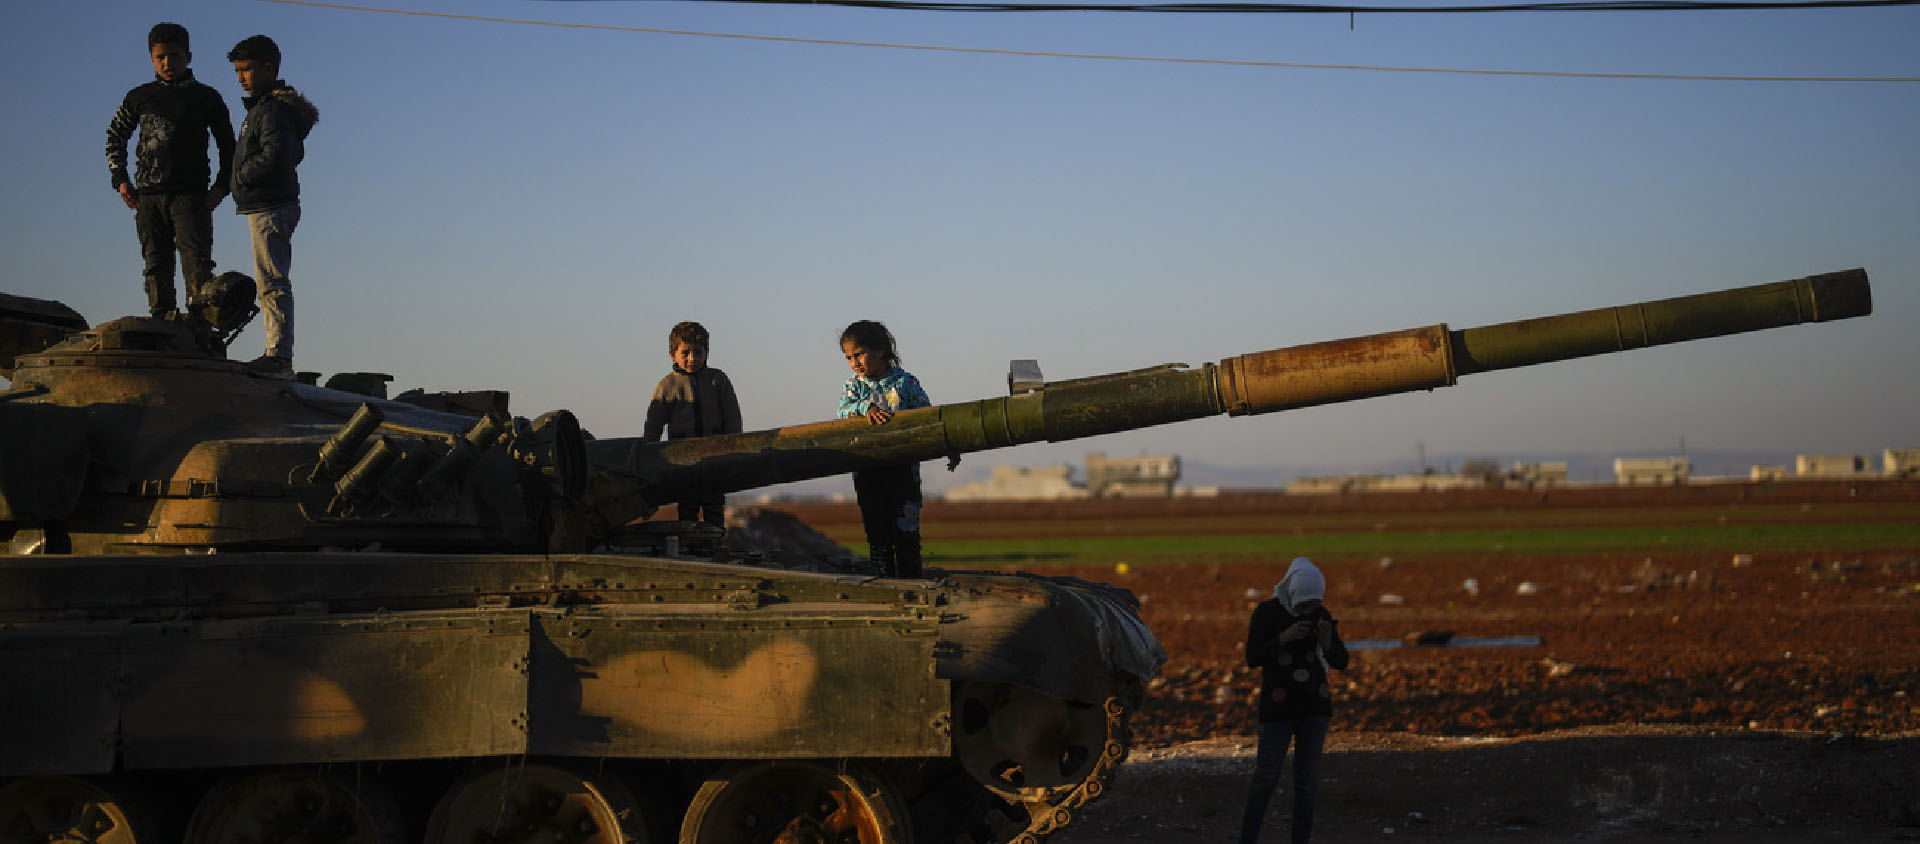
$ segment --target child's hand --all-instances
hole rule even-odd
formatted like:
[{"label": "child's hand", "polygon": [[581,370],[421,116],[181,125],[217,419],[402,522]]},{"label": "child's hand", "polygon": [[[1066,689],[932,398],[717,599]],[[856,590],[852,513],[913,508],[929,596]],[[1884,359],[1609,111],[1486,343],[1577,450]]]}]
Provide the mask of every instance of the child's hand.
[{"label": "child's hand", "polygon": [[866,416],[870,424],[875,425],[884,424],[892,418],[893,413],[878,405],[872,405],[868,410]]},{"label": "child's hand", "polygon": [[137,209],[138,205],[130,182],[122,182],[115,187],[127,208],[132,209]]},{"label": "child's hand", "polygon": [[1282,644],[1288,644],[1306,639],[1314,633],[1314,622],[1302,620],[1295,623],[1279,634],[1278,641]]}]

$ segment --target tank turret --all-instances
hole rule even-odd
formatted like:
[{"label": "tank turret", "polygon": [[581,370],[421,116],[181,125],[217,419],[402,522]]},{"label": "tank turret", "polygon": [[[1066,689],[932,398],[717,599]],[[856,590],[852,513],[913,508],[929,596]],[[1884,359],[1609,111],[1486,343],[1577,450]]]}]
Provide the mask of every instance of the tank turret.
[{"label": "tank turret", "polygon": [[1101,793],[1128,750],[1128,716],[1165,656],[1124,590],[1066,578],[950,571],[907,581],[705,562],[671,554],[636,554],[633,522],[667,501],[1040,441],[1058,441],[1214,415],[1256,414],[1450,385],[1463,375],[1871,312],[1867,274],[1853,270],[1786,282],[1464,330],[1443,325],[1248,354],[1193,368],[1176,364],[1048,384],[1028,365],[1009,375],[1010,395],[902,412],[882,427],[851,419],[668,443],[589,438],[567,411],[514,418],[502,392],[384,396],[384,376],[335,378],[353,391],[256,377],[221,354],[237,323],[224,321],[215,335],[181,322],[129,317],[90,328],[58,303],[0,298],[0,352],[12,366],[0,417],[0,675],[0,828],[26,840],[329,842],[455,840],[950,842],[1038,842]]}]

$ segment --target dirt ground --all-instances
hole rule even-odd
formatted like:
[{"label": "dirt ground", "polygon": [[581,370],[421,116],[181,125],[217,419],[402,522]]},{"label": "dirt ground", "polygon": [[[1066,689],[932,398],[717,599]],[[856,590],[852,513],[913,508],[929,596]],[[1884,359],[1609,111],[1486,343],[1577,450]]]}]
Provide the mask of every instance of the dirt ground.
[{"label": "dirt ground", "polygon": [[[1641,844],[1678,841],[1778,844],[1797,842],[1920,841],[1920,740],[1625,725],[1500,738],[1436,737],[1413,734],[1338,732],[1331,736],[1322,774],[1314,840],[1322,842],[1446,841],[1467,844],[1585,840]],[[1252,739],[1236,736],[1162,747],[1138,747],[1106,798],[1087,807],[1077,823],[1049,841],[1061,844],[1193,844],[1232,841],[1237,833],[1252,753]],[[1286,842],[1291,799],[1283,782],[1264,825],[1263,841]]]},{"label": "dirt ground", "polygon": [[[1470,560],[1325,564],[1343,638],[1392,640],[1441,629],[1465,637],[1539,637],[1541,645],[1513,647],[1409,647],[1356,651],[1349,671],[1337,678],[1335,730],[1324,771],[1318,840],[1563,840],[1572,837],[1659,840],[1721,835],[1744,841],[1920,839],[1920,656],[1920,557],[1895,552],[1833,561],[1759,555],[1749,564],[1693,557],[1503,561],[1494,573]],[[1083,843],[1221,841],[1235,832],[1251,762],[1255,673],[1241,662],[1247,608],[1278,576],[1278,564],[1105,572],[1145,598],[1141,612],[1170,654],[1136,721],[1140,748],[1108,803],[1096,804],[1064,840]],[[1286,800],[1280,799],[1267,828],[1282,841]],[[1477,597],[1461,589],[1468,576],[1480,582]]]},{"label": "dirt ground", "polygon": [[[1465,639],[1521,637],[1539,644],[1496,647],[1405,646],[1355,651],[1350,671],[1335,675],[1336,713],[1323,773],[1316,841],[1449,840],[1459,842],[1598,840],[1817,841],[1920,840],[1920,586],[1920,548],[1875,553],[1629,554],[1486,560],[1457,557],[1320,560],[1343,638],[1396,644],[1419,635]],[[1134,722],[1138,743],[1112,792],[1055,840],[1075,844],[1229,841],[1236,832],[1251,758],[1256,675],[1241,659],[1248,613],[1270,590],[1286,560],[1138,566],[1123,574],[1109,564],[1045,570],[1123,585],[1142,599],[1141,613],[1170,655]],[[1437,501],[1445,496],[1387,496],[1379,507],[1588,506],[1562,495]],[[1036,517],[1029,504],[1010,511],[929,505],[926,519]],[[1290,799],[1284,785],[1268,818],[1266,840],[1284,841]],[[846,517],[852,508],[817,506],[795,512],[816,527]],[[1801,491],[1815,501],[1858,500],[1841,486]],[[1235,501],[1230,507],[1300,506],[1299,496],[1268,496],[1269,503]],[[1713,494],[1781,500],[1778,486]],[[1063,530],[1094,504],[1059,512]],[[1909,497],[1910,483],[1868,496]]]}]

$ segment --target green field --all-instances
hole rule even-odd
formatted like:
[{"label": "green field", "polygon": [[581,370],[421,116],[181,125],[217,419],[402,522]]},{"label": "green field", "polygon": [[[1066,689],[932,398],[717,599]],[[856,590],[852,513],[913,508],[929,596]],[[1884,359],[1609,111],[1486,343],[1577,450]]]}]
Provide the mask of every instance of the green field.
[{"label": "green field", "polygon": [[[1736,507],[1564,509],[1289,515],[1130,520],[1094,519],[1070,520],[928,521],[923,527],[927,560],[939,565],[1034,565],[1125,562],[1134,563],[1284,559],[1300,555],[1319,557],[1590,555],[1616,553],[1711,553],[1920,551],[1920,505],[1875,503]],[[835,525],[826,532],[862,555],[867,549],[857,525]]]}]

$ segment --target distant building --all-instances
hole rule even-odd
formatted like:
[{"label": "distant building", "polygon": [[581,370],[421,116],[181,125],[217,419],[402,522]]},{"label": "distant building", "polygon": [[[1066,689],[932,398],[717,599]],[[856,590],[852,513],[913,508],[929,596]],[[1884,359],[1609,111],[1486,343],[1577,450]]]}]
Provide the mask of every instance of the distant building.
[{"label": "distant building", "polygon": [[1796,477],[1809,478],[1855,478],[1873,475],[1868,468],[1868,460],[1865,455],[1796,455],[1795,471]]},{"label": "distant building", "polygon": [[1209,498],[1219,497],[1222,488],[1218,485],[1189,485],[1187,486],[1176,486],[1173,491],[1174,497]]},{"label": "distant building", "polygon": [[1478,474],[1471,475],[1426,473],[1395,475],[1341,475],[1300,478],[1286,484],[1285,491],[1290,494],[1318,494],[1380,492],[1419,492],[1464,489],[1484,489],[1490,485],[1486,477]]},{"label": "distant building", "polygon": [[1087,491],[1093,497],[1169,497],[1180,472],[1179,458],[1174,455],[1145,456],[1129,458],[1108,458],[1101,452],[1087,454]]},{"label": "distant building", "polygon": [[1516,462],[1507,476],[1507,485],[1521,485],[1529,487],[1550,486],[1564,486],[1568,481],[1568,465],[1566,461],[1543,461],[1534,463],[1524,462]]},{"label": "distant building", "polygon": [[[1011,465],[996,466],[986,480],[954,487],[945,494],[946,500],[1059,500],[1098,497],[1169,497],[1176,494],[1174,484],[1179,476],[1179,458],[1174,455],[1109,458],[1100,453],[1088,453],[1086,470],[1087,482],[1084,486],[1072,482],[1072,466],[1061,464],[1031,468]],[[1218,494],[1218,487],[1183,490],[1178,494],[1205,496]]]},{"label": "distant building", "polygon": [[1636,458],[1615,458],[1614,465],[1617,484],[1624,485],[1670,485],[1686,483],[1691,473],[1691,462],[1688,457],[1668,457]]},{"label": "distant building", "polygon": [[1358,488],[1362,491],[1401,492],[1412,492],[1466,489],[1482,489],[1497,485],[1497,481],[1491,484],[1487,476],[1477,474],[1420,474],[1381,476],[1365,479],[1365,483]]},{"label": "distant building", "polygon": [[1011,465],[996,465],[987,480],[952,487],[944,496],[952,501],[987,500],[1046,500],[1083,499],[1089,497],[1088,489],[1072,483],[1071,476],[1072,467],[1065,463],[1031,468]]},{"label": "distant building", "polygon": [[1301,477],[1287,483],[1283,490],[1289,494],[1333,494],[1353,491],[1353,485],[1363,476],[1341,475],[1330,476]]},{"label": "distant building", "polygon": [[1885,475],[1893,477],[1911,477],[1920,476],[1920,448],[1889,448],[1883,451],[1883,471]]},{"label": "distant building", "polygon": [[1789,467],[1782,465],[1755,465],[1750,468],[1749,480],[1759,482],[1771,482],[1785,480],[1789,478]]}]

